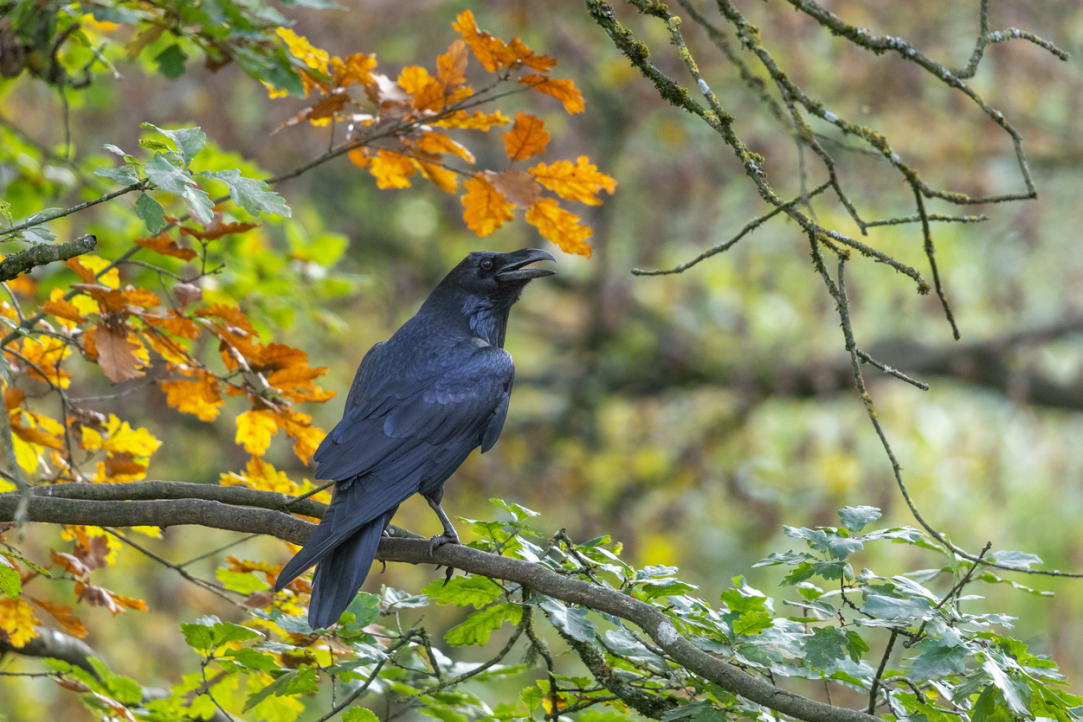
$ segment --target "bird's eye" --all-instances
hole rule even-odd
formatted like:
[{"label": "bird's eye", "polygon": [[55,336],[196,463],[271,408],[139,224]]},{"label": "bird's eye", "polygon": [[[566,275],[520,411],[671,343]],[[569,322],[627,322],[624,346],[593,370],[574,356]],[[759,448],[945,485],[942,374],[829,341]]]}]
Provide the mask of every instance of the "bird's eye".
[{"label": "bird's eye", "polygon": [[494,265],[492,259],[485,259],[481,262],[480,266],[483,270],[488,271],[492,269]]}]

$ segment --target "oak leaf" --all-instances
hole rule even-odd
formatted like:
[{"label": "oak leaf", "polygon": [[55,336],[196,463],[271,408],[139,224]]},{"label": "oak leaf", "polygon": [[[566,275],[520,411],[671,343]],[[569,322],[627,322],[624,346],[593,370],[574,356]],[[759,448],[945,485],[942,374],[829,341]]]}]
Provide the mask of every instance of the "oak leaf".
[{"label": "oak leaf", "polygon": [[328,74],[329,52],[315,47],[303,36],[298,36],[292,29],[280,27],[275,31],[288,47],[290,54],[299,59],[308,66],[324,74]]},{"label": "oak leaf", "polygon": [[561,101],[566,112],[573,114],[581,112],[585,109],[585,103],[579,90],[574,87],[574,83],[570,80],[549,78],[545,76],[532,74],[521,77],[519,82],[537,91],[551,96]]},{"label": "oak leaf", "polygon": [[116,383],[143,376],[143,372],[139,370],[140,360],[135,353],[139,346],[130,339],[126,325],[115,326],[99,324],[86,331],[88,350],[91,342],[96,353],[96,359],[107,378]]},{"label": "oak leaf", "polygon": [[[189,235],[204,240],[216,240],[228,235],[245,233],[250,230],[260,227],[260,224],[243,222],[220,223],[217,219],[201,230],[185,227],[180,228],[181,235]],[[197,253],[193,249],[177,248],[186,255],[177,255],[186,260],[196,257]],[[174,255],[172,252],[167,255]]]},{"label": "oak leaf", "polygon": [[475,157],[468,149],[447,135],[430,131],[426,131],[415,144],[418,149],[427,153],[440,154],[452,153],[468,163],[475,164]]},{"label": "oak leaf", "polygon": [[35,615],[32,607],[21,599],[13,599],[3,596],[0,600],[0,629],[13,647],[20,648],[39,634],[33,628],[42,623]]},{"label": "oak leaf", "polygon": [[415,174],[416,170],[410,158],[405,155],[384,150],[379,150],[369,166],[369,171],[377,179],[377,187],[381,189],[410,187],[409,177]]},{"label": "oak leaf", "polygon": [[197,416],[201,421],[208,422],[216,419],[225,403],[220,396],[217,379],[207,372],[200,372],[198,381],[189,381],[183,380],[162,382],[161,389],[167,396],[166,401],[168,405],[177,409],[181,412]]},{"label": "oak leaf", "polygon": [[536,117],[520,111],[516,116],[512,130],[501,135],[505,146],[507,156],[512,163],[544,153],[550,137],[548,132],[544,128],[544,122]]},{"label": "oak leaf", "polygon": [[[161,254],[189,261],[199,255],[195,250],[179,246],[167,233],[163,232],[156,236],[145,238],[139,238],[135,240],[138,245]],[[180,231],[182,235],[196,235],[195,230],[182,227]],[[85,282],[93,282],[93,280]]]},{"label": "oak leaf", "polygon": [[507,47],[503,41],[493,36],[486,31],[480,31],[477,25],[472,11],[466,10],[458,15],[452,26],[462,37],[482,66],[489,72],[494,72],[504,65],[500,58],[505,52]]},{"label": "oak leaf", "polygon": [[559,161],[548,166],[542,162],[528,171],[540,184],[567,200],[578,201],[590,205],[600,205],[602,201],[596,195],[605,189],[610,195],[615,191],[617,183],[615,179],[598,171],[596,166],[589,163],[587,156],[580,156],[574,165],[569,161]]},{"label": "oak leaf", "polygon": [[[296,495],[299,485],[289,479],[286,473],[278,470],[258,456],[251,456],[244,470],[241,474],[236,473],[222,474],[220,480],[220,485],[226,486],[241,485],[258,490],[275,492],[290,495]],[[250,571],[253,569],[234,569],[238,571]]]},{"label": "oak leaf", "polygon": [[408,66],[401,71],[398,80],[398,85],[405,91],[412,96],[414,108],[418,110],[430,110],[436,112],[442,109],[444,102],[444,85],[436,78],[432,77],[424,67],[418,66]]},{"label": "oak leaf", "polygon": [[527,209],[536,204],[540,196],[541,188],[537,182],[528,172],[510,170],[498,173],[491,171],[482,171],[485,178],[509,201],[521,209]]},{"label": "oak leaf", "polygon": [[132,429],[127,421],[122,421],[114,414],[110,414],[108,421],[100,431],[86,425],[81,426],[81,445],[88,451],[104,450],[109,452],[126,453],[141,457],[149,457],[160,447],[162,442],[154,436],[145,428]]},{"label": "oak leaf", "polygon": [[72,303],[64,299],[64,291],[59,288],[54,288],[50,293],[50,298],[43,304],[42,309],[45,313],[52,315],[64,322],[64,325],[70,327],[76,324],[87,322],[87,319]]},{"label": "oak leaf", "polygon": [[122,296],[128,305],[146,308],[153,308],[161,305],[160,299],[152,292],[143,288],[134,288],[130,286],[122,292]]},{"label": "oak leaf", "polygon": [[63,628],[67,633],[77,638],[81,639],[86,637],[88,632],[82,621],[72,615],[72,610],[70,606],[56,604],[47,600],[41,600],[31,597],[32,601],[51,615]]},{"label": "oak leaf", "polygon": [[367,86],[373,83],[372,71],[377,65],[376,56],[357,53],[342,58],[332,57],[330,62],[333,70],[334,83],[335,87],[343,87],[356,83]]},{"label": "oak leaf", "polygon": [[253,456],[262,456],[270,446],[271,437],[277,433],[279,425],[276,421],[276,415],[268,411],[260,409],[251,409],[239,415],[236,419],[237,430],[235,439],[237,444],[243,445],[246,451]]},{"label": "oak leaf", "polygon": [[442,167],[434,163],[422,161],[418,161],[419,166],[424,177],[432,181],[438,188],[447,193],[454,193],[458,184],[458,179],[455,172]]},{"label": "oak leaf", "polygon": [[458,110],[442,118],[432,121],[431,125],[436,127],[468,129],[486,131],[495,126],[506,125],[511,120],[499,110],[487,114],[479,110],[471,114],[463,110]]},{"label": "oak leaf", "polygon": [[467,48],[465,42],[460,39],[453,42],[449,47],[447,52],[437,57],[437,77],[446,88],[454,88],[466,82],[465,70],[468,62]]},{"label": "oak leaf", "polygon": [[203,297],[202,289],[194,284],[184,283],[176,283],[172,288],[178,304],[183,307],[202,301]]},{"label": "oak leaf", "polygon": [[526,221],[538,228],[541,235],[560,247],[564,252],[591,257],[592,247],[584,241],[594,233],[589,227],[578,225],[580,218],[560,207],[556,201],[549,198],[542,198],[526,214]]},{"label": "oak leaf", "polygon": [[461,199],[465,208],[464,217],[468,227],[480,237],[487,236],[513,218],[511,211],[514,206],[480,173],[463,183],[468,192]]}]

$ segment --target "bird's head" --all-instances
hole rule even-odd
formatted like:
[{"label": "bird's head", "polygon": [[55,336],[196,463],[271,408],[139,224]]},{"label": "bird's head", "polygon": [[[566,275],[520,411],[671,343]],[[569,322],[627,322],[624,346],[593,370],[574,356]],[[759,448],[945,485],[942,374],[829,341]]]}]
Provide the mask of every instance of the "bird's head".
[{"label": "bird's head", "polygon": [[484,252],[471,253],[444,278],[426,302],[436,312],[461,314],[473,331],[491,343],[502,345],[509,308],[517,301],[524,287],[533,279],[553,275],[554,271],[543,268],[527,268],[533,263],[544,260],[553,261],[557,260],[550,253],[535,249],[523,249],[508,253]]},{"label": "bird's head", "polygon": [[556,261],[550,253],[535,249],[523,249],[508,253],[484,252],[471,253],[446,276],[439,286],[452,286],[458,292],[474,298],[486,305],[509,306],[515,302],[528,282],[533,279],[553,275],[554,271],[544,268],[527,268],[533,263],[544,260]]}]

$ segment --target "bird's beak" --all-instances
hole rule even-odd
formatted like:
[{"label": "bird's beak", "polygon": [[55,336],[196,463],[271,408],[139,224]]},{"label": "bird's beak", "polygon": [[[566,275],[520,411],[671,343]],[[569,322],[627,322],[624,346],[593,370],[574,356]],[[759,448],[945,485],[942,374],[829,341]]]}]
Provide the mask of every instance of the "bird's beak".
[{"label": "bird's beak", "polygon": [[524,268],[530,264],[541,260],[556,261],[553,255],[547,252],[536,249],[523,249],[510,253],[504,254],[505,263],[500,271],[495,276],[498,281],[502,283],[520,281],[526,281],[556,274],[552,270],[541,268]]}]

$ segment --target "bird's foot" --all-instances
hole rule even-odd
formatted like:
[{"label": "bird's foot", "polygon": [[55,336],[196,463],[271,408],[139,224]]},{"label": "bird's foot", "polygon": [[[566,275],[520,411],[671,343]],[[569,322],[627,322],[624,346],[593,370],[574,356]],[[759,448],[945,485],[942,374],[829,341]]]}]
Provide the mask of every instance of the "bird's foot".
[{"label": "bird's foot", "polygon": [[429,550],[431,557],[438,548],[446,544],[462,544],[454,530],[449,530],[444,533],[431,538]]}]

